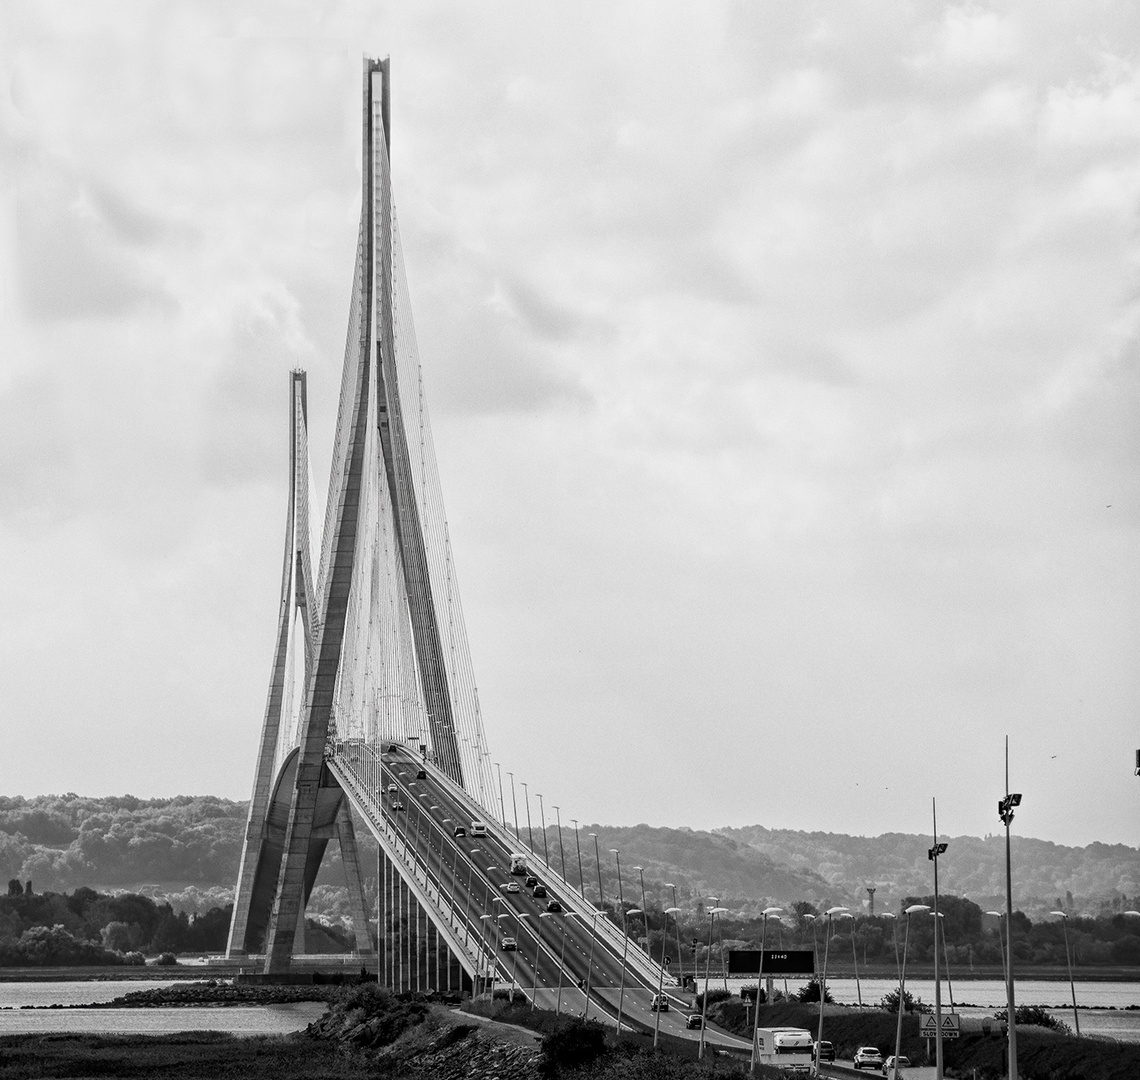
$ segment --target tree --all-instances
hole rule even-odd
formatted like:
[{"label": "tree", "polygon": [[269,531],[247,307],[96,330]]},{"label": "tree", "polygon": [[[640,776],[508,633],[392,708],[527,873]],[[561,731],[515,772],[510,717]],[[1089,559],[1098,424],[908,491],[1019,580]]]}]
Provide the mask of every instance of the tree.
[{"label": "tree", "polygon": [[21,883],[18,879],[10,879],[8,885],[8,896],[23,896],[23,887]]},{"label": "tree", "polygon": [[131,950],[135,943],[132,939],[131,927],[127,923],[120,921],[112,921],[102,928],[101,936],[104,947],[125,953]]}]

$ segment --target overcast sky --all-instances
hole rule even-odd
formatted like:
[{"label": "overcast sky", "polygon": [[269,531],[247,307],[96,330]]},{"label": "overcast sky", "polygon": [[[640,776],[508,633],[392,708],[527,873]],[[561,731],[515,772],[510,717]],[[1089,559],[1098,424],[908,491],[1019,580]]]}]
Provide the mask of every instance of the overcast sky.
[{"label": "overcast sky", "polygon": [[425,379],[489,744],[503,765],[581,822],[771,826],[863,834],[928,830],[935,796],[941,832],[981,835],[999,829],[1003,736],[1010,735],[1012,789],[1025,792],[1014,830],[1066,844],[1140,841],[1140,678],[1140,301],[1140,29],[1135,2],[564,4],[14,3],[0,7],[0,567],[0,793],[249,794],[275,632],[287,479],[287,371],[308,369],[316,484],[326,487],[359,211],[361,54],[392,55],[395,190]]}]

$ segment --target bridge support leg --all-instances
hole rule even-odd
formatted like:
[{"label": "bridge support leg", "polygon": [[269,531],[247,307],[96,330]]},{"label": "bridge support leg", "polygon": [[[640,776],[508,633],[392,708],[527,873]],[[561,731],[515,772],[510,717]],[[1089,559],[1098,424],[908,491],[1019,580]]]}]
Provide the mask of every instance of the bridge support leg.
[{"label": "bridge support leg", "polygon": [[364,895],[363,878],[351,814],[345,800],[339,809],[336,822],[336,831],[344,870],[357,951],[363,960],[374,956]]}]

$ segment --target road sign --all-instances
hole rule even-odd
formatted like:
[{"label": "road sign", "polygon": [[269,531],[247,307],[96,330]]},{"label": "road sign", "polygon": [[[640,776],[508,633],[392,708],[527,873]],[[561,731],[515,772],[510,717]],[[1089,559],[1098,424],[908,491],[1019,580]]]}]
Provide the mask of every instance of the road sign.
[{"label": "road sign", "polygon": [[[942,1038],[958,1038],[960,1034],[960,1016],[956,1013],[943,1013],[941,1017]],[[930,1013],[924,1015],[920,1023],[920,1035],[925,1038],[934,1038],[938,1030],[936,1014]]]},{"label": "road sign", "polygon": [[[782,974],[814,974],[814,955],[812,950],[764,950],[763,961],[764,976]],[[751,975],[755,976],[760,970],[761,955],[759,950],[729,950],[728,967],[729,974]]]}]

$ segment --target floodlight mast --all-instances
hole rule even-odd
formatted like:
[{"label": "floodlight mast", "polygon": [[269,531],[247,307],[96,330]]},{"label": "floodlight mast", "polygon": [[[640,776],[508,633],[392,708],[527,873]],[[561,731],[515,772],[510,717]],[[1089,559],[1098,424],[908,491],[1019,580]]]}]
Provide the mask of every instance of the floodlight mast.
[{"label": "floodlight mast", "polygon": [[1022,798],[1021,793],[1009,793],[1008,735],[1005,744],[1005,781],[1006,795],[998,804],[999,817],[1006,829],[1006,917],[1005,921],[1006,941],[1006,970],[1009,1079],[1016,1080],[1017,1075],[1016,1011],[1013,966],[1012,933],[1012,896],[1010,826],[1014,817],[1013,808],[1019,806]]}]

